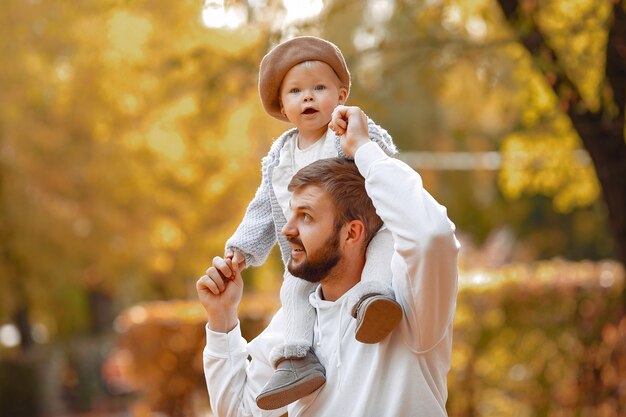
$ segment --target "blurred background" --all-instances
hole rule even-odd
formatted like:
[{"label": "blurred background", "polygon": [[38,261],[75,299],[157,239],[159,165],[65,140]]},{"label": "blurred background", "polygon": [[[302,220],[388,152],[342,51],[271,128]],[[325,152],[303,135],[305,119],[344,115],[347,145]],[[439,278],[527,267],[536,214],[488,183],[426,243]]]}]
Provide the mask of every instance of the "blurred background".
[{"label": "blurred background", "polygon": [[[462,243],[461,272],[448,405],[449,416],[626,416],[626,332],[624,276],[626,257],[626,150],[624,120],[626,85],[626,2],[619,0],[236,0],[77,0],[69,2],[38,0],[3,0],[0,6],[0,413],[3,417],[211,416],[202,373],[203,315],[193,287],[238,224],[260,181],[260,162],[275,137],[290,126],[265,115],[257,95],[257,65],[271,46],[294,35],[309,34],[327,38],[342,48],[354,80],[348,104],[359,105],[394,137],[402,158],[422,175],[426,187],[447,208]],[[241,312],[245,336],[254,337],[277,307],[282,265],[275,252],[264,267],[245,270],[246,291]]]}]

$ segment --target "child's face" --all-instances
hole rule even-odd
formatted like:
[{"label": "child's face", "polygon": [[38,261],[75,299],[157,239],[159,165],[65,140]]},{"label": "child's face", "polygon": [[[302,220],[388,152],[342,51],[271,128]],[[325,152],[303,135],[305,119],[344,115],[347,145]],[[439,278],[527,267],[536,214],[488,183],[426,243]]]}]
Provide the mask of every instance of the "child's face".
[{"label": "child's face", "polygon": [[316,139],[324,134],[331,119],[332,112],[336,106],[345,102],[347,95],[347,89],[342,86],[337,76],[328,64],[318,61],[310,61],[293,66],[285,76],[282,82],[279,94],[280,94],[281,111],[298,129],[300,134]]}]

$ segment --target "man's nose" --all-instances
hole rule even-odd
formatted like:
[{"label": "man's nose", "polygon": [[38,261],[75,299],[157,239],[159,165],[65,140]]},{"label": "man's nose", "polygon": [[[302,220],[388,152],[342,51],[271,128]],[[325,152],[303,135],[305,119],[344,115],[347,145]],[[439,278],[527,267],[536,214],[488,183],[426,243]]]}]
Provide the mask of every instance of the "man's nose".
[{"label": "man's nose", "polygon": [[291,215],[289,219],[288,219],[286,224],[282,227],[281,232],[285,237],[293,237],[297,235],[297,231],[293,224],[293,218]]}]

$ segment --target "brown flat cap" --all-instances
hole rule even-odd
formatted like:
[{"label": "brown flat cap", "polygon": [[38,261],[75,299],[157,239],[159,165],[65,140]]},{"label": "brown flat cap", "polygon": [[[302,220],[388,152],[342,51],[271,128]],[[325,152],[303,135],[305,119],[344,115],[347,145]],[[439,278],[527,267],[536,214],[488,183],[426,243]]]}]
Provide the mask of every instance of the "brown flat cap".
[{"label": "brown flat cap", "polygon": [[259,93],[264,108],[268,114],[282,121],[289,121],[280,111],[279,88],[286,73],[297,64],[307,61],[321,61],[329,65],[334,71],[343,85],[349,92],[350,86],[350,75],[344,58],[339,48],[331,42],[312,36],[301,36],[286,41],[278,45],[265,55],[260,65],[259,76]]}]

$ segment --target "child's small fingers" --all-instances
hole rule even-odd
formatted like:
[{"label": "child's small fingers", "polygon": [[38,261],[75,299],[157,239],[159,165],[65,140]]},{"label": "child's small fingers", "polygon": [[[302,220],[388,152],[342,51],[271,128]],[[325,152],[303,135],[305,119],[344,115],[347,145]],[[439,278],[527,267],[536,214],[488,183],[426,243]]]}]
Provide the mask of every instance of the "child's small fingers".
[{"label": "child's small fingers", "polygon": [[232,256],[232,261],[235,268],[236,268],[240,271],[244,269],[245,267],[246,261],[245,263],[245,258],[242,253],[238,252],[235,252],[233,258]]}]

